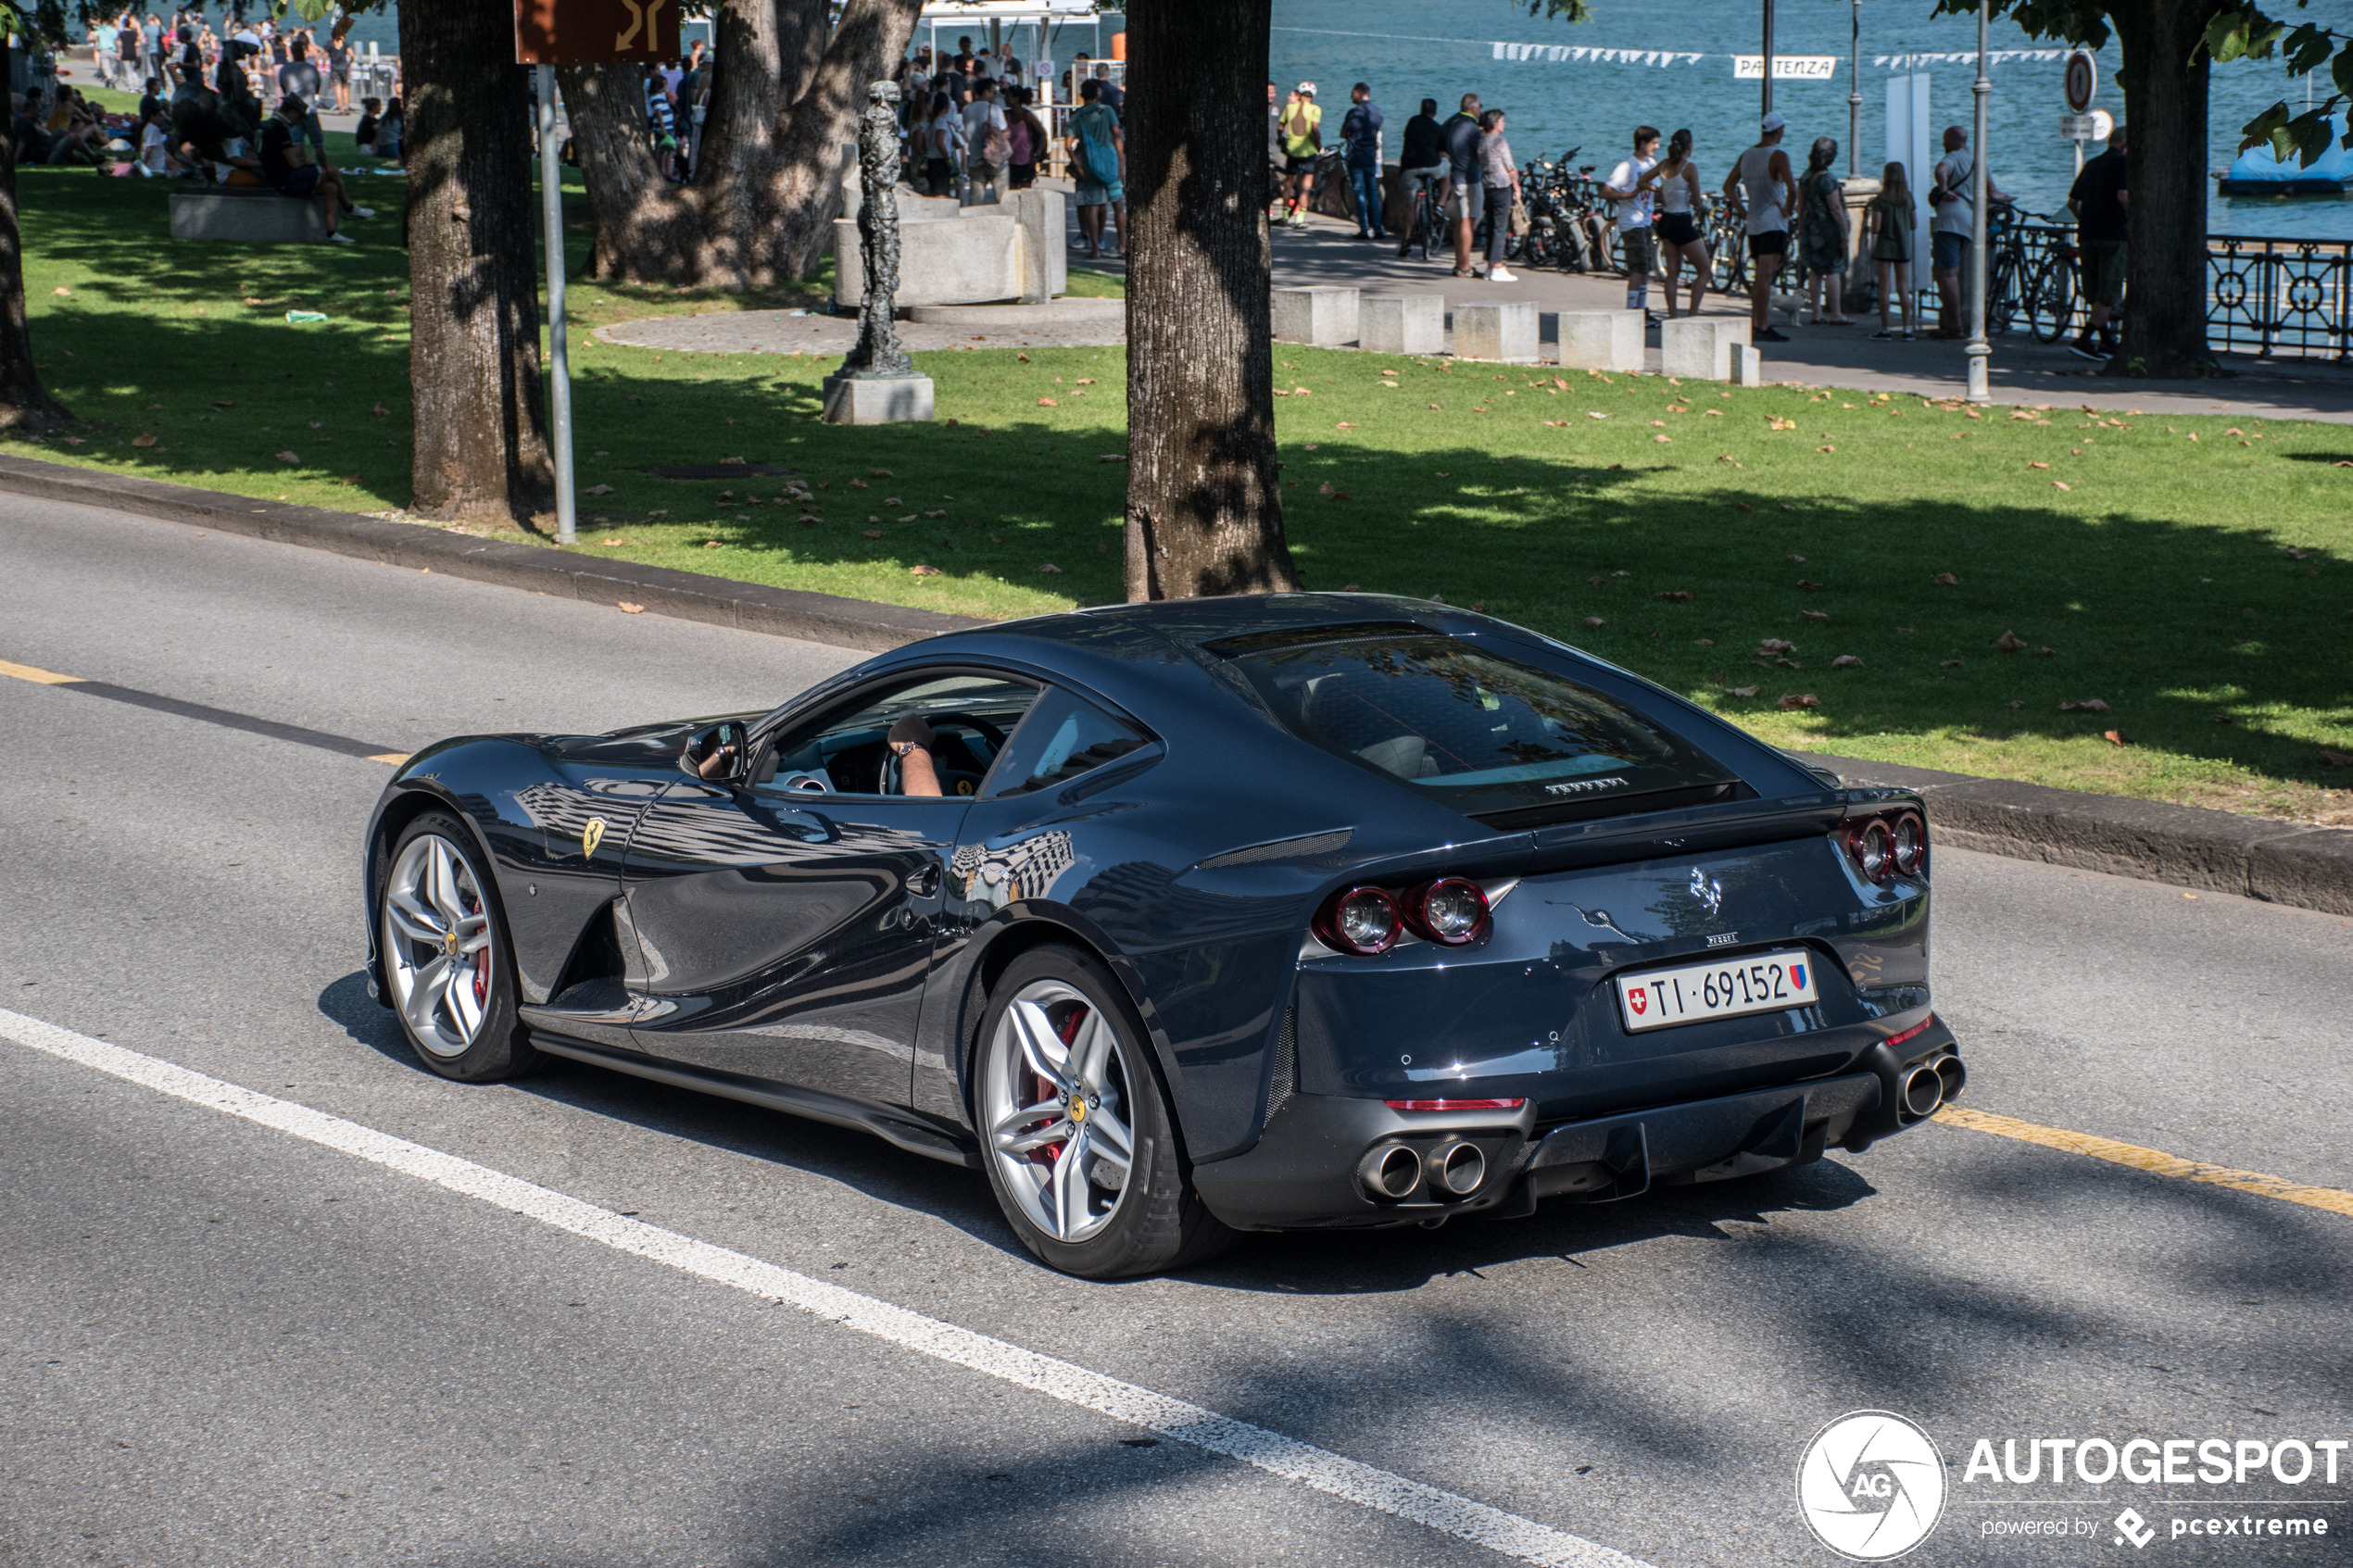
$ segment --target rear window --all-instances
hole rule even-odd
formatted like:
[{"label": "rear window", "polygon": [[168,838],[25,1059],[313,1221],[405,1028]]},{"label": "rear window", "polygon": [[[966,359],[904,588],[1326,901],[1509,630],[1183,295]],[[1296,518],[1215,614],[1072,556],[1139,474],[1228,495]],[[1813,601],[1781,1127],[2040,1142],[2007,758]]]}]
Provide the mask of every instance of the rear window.
[{"label": "rear window", "polygon": [[1440,634],[1349,638],[1249,654],[1231,659],[1293,734],[1464,813],[1510,825],[1639,811],[1733,797],[1742,789],[1735,773],[1617,700],[1572,681]]}]

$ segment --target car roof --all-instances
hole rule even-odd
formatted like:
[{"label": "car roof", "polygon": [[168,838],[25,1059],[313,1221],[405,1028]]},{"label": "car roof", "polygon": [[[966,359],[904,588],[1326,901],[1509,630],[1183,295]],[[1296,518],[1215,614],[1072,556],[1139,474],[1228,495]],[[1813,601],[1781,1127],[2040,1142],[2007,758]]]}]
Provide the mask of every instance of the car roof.
[{"label": "car roof", "polygon": [[1100,646],[1121,632],[1149,632],[1189,648],[1249,633],[1379,621],[1414,622],[1438,632],[1451,632],[1453,614],[1443,604],[1392,595],[1295,592],[1107,605],[1007,622],[984,630],[1058,642]]}]

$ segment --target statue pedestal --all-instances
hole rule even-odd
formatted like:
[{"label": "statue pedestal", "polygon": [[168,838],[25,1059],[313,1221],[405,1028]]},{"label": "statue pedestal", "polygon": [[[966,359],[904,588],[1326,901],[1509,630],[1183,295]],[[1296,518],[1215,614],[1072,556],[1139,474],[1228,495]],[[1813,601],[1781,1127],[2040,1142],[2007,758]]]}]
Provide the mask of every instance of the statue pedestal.
[{"label": "statue pedestal", "polygon": [[934,383],[928,376],[860,377],[837,371],[824,381],[824,421],[857,425],[871,425],[899,422],[928,422],[934,419]]}]

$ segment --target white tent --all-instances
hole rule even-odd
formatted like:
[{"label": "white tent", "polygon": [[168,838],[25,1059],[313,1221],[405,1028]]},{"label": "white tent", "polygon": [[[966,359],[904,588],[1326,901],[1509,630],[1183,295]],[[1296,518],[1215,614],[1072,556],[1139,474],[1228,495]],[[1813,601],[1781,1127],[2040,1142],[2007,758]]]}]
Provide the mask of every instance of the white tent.
[{"label": "white tent", "polygon": [[[959,36],[983,37],[991,54],[1003,47],[1007,29],[1030,29],[1030,38],[1016,44],[1016,52],[1030,71],[1042,80],[1041,62],[1051,63],[1056,72],[1066,68],[1077,50],[1084,48],[1093,59],[1107,59],[1111,36],[1125,30],[1125,10],[1090,0],[926,0],[918,17],[919,40],[938,56],[943,36],[950,49]],[[1125,75],[1122,63],[1114,62],[1114,76]]]}]

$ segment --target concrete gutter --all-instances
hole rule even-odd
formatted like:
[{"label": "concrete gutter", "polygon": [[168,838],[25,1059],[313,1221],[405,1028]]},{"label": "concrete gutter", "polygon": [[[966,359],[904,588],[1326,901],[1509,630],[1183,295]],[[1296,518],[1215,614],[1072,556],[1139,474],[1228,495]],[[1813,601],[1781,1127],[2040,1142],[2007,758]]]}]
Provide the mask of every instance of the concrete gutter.
[{"label": "concrete gutter", "polygon": [[[628,601],[657,614],[878,653],[942,633],[990,624],[979,619],[745,583],[709,575],[595,558],[554,548],[476,538],[472,535],[21,458],[0,457],[0,491],[107,508],[607,605]],[[1798,755],[1851,784],[1900,785],[1919,790],[1927,803],[1935,843],[2353,916],[2353,832],[1826,755]]]},{"label": "concrete gutter", "polygon": [[1932,843],[2239,896],[2353,916],[2353,831],[2241,816],[2231,812],[2114,797],[1834,756],[1797,754],[1854,784],[1898,785],[1918,790],[1928,806]]},{"label": "concrete gutter", "polygon": [[545,546],[486,539],[451,531],[255,498],[28,459],[0,456],[0,490],[53,500],[85,504],[459,577],[609,605],[634,603],[651,613],[879,653],[932,635],[989,624],[986,620],[736,582],[704,574],[594,558]]}]

